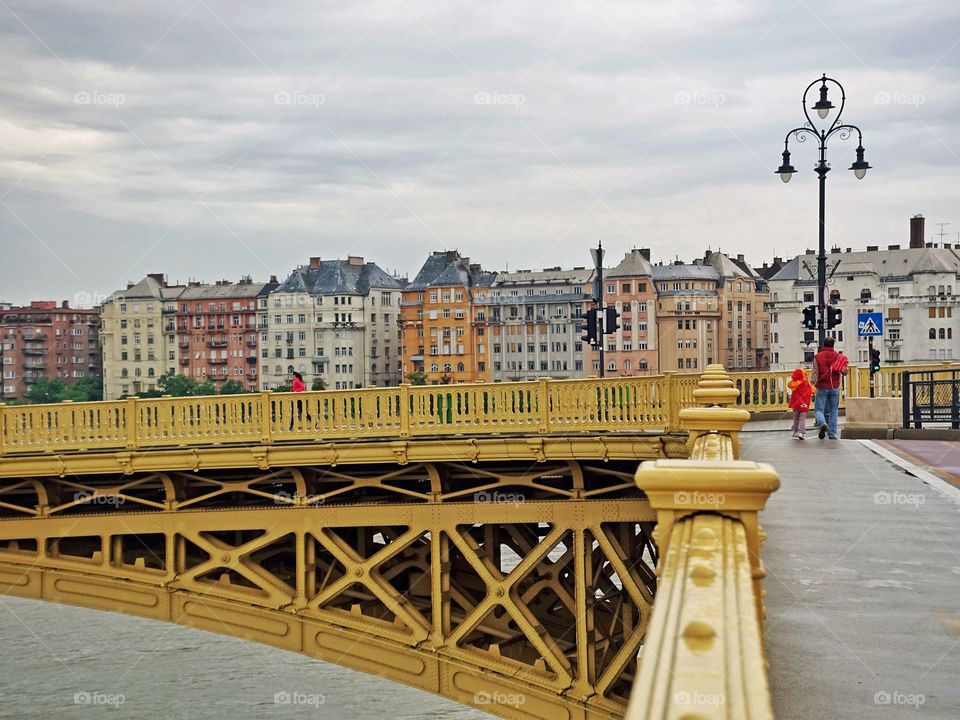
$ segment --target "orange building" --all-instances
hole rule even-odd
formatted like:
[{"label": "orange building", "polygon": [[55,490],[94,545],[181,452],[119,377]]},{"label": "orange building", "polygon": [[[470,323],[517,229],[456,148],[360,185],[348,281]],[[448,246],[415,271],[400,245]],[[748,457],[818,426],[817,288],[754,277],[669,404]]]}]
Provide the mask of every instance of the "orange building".
[{"label": "orange building", "polygon": [[403,374],[424,373],[428,384],[468,383],[488,379],[486,317],[482,309],[474,307],[474,300],[485,301],[488,288],[494,277],[493,273],[485,272],[455,251],[439,251],[431,254],[411,283],[404,289],[401,313]]}]

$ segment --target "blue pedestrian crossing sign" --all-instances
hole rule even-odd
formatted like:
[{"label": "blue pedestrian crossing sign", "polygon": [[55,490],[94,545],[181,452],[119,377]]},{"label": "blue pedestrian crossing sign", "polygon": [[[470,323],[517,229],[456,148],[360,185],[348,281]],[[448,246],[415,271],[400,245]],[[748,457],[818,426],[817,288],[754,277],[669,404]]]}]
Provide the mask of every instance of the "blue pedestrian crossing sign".
[{"label": "blue pedestrian crossing sign", "polygon": [[858,336],[862,337],[883,336],[883,319],[881,311],[876,313],[858,313]]}]

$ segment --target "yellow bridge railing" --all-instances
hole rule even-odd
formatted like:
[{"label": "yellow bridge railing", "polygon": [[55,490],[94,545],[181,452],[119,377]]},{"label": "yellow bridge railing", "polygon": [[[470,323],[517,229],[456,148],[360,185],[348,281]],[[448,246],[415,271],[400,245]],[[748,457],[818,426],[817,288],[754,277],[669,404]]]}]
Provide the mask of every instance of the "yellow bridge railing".
[{"label": "yellow bridge railing", "polygon": [[677,427],[680,408],[691,401],[697,376],[662,375],[649,377],[525,382],[468,385],[410,386],[333,391],[166,398],[0,407],[0,455],[107,449],[137,449],[306,440],[371,439],[447,435],[665,430]]},{"label": "yellow bridge railing", "polygon": [[773,716],[762,641],[764,610],[760,583],[765,574],[759,553],[764,536],[757,519],[770,494],[779,487],[779,479],[772,466],[739,460],[737,433],[749,418],[749,412],[732,406],[740,399],[733,380],[718,366],[709,366],[701,379],[694,399],[708,407],[682,409],[680,420],[690,430],[690,460],[662,460],[643,462],[636,474],[636,484],[646,494],[658,517],[653,536],[660,550],[656,598],[626,716],[627,720],[695,719],[772,720]]},{"label": "yellow bridge railing", "polygon": [[[680,411],[694,405],[700,374],[667,372],[661,375],[633,378],[555,380],[469,385],[411,386],[297,393],[259,393],[239,395],[146,399],[130,398],[119,401],[0,406],[0,455],[93,450],[122,450],[286,441],[403,438],[430,436],[526,433],[680,431]],[[789,372],[730,373],[739,395],[735,405],[755,411],[787,411]],[[897,396],[903,367],[883,368],[875,378],[877,396]],[[865,368],[853,368],[845,385],[845,395],[868,396],[870,375]],[[909,366],[909,369],[936,369],[949,365]]]}]

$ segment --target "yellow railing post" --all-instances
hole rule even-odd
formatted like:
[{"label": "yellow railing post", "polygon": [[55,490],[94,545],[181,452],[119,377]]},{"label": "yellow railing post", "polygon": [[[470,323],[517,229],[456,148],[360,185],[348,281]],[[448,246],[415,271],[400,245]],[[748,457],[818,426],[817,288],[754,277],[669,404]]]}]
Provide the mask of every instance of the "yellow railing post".
[{"label": "yellow railing post", "polygon": [[400,437],[410,437],[410,383],[400,383]]},{"label": "yellow railing post", "polygon": [[262,425],[261,430],[261,444],[272,444],[272,427],[273,423],[272,412],[271,391],[265,390],[260,392],[259,405],[260,403],[260,412]]},{"label": "yellow railing post", "polygon": [[127,398],[126,403],[126,449],[134,449],[138,447],[138,423],[137,396],[132,396]]},{"label": "yellow railing post", "polygon": [[6,407],[5,403],[0,403],[0,457],[4,456],[4,448],[7,430],[6,425],[6,419],[5,415]]},{"label": "yellow railing post", "polygon": [[551,428],[550,389],[549,384],[551,378],[545,377],[539,378],[538,392],[539,396],[537,406],[540,412],[540,426],[539,430],[540,434],[548,434]]},{"label": "yellow railing post", "polygon": [[679,417],[680,401],[678,389],[676,382],[677,371],[671,370],[664,370],[662,373],[664,377],[664,413],[666,421],[666,428],[667,432],[674,432],[679,430]]}]

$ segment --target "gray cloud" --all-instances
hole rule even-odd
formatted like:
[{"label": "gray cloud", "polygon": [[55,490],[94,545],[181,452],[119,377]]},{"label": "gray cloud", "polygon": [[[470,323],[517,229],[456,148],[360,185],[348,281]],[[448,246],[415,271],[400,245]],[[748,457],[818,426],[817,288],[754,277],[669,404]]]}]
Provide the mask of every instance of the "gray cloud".
[{"label": "gray cloud", "polygon": [[958,8],[950,3],[856,5],[806,1],[780,7],[764,3],[446,3],[406,2],[241,4],[214,0],[112,3],[0,2],[0,52],[6,71],[0,78],[0,239],[6,261],[0,267],[0,300],[73,297],[76,292],[108,292],[148,272],[165,271],[174,279],[282,275],[310,255],[362,254],[390,268],[413,274],[431,249],[455,247],[491,268],[587,264],[586,247],[601,238],[615,256],[630,246],[650,246],[660,259],[698,255],[708,246],[746,253],[754,262],[801,251],[816,242],[815,150],[810,143],[793,147],[798,177],[786,187],[774,176],[785,131],[801,123],[800,94],[823,70],[843,81],[849,96],[844,118],[861,126],[873,171],[860,183],[848,172],[855,141],[832,145],[828,200],[828,240],[842,246],[904,242],[908,216],[921,211],[933,221],[954,221],[960,147],[957,130]]}]

